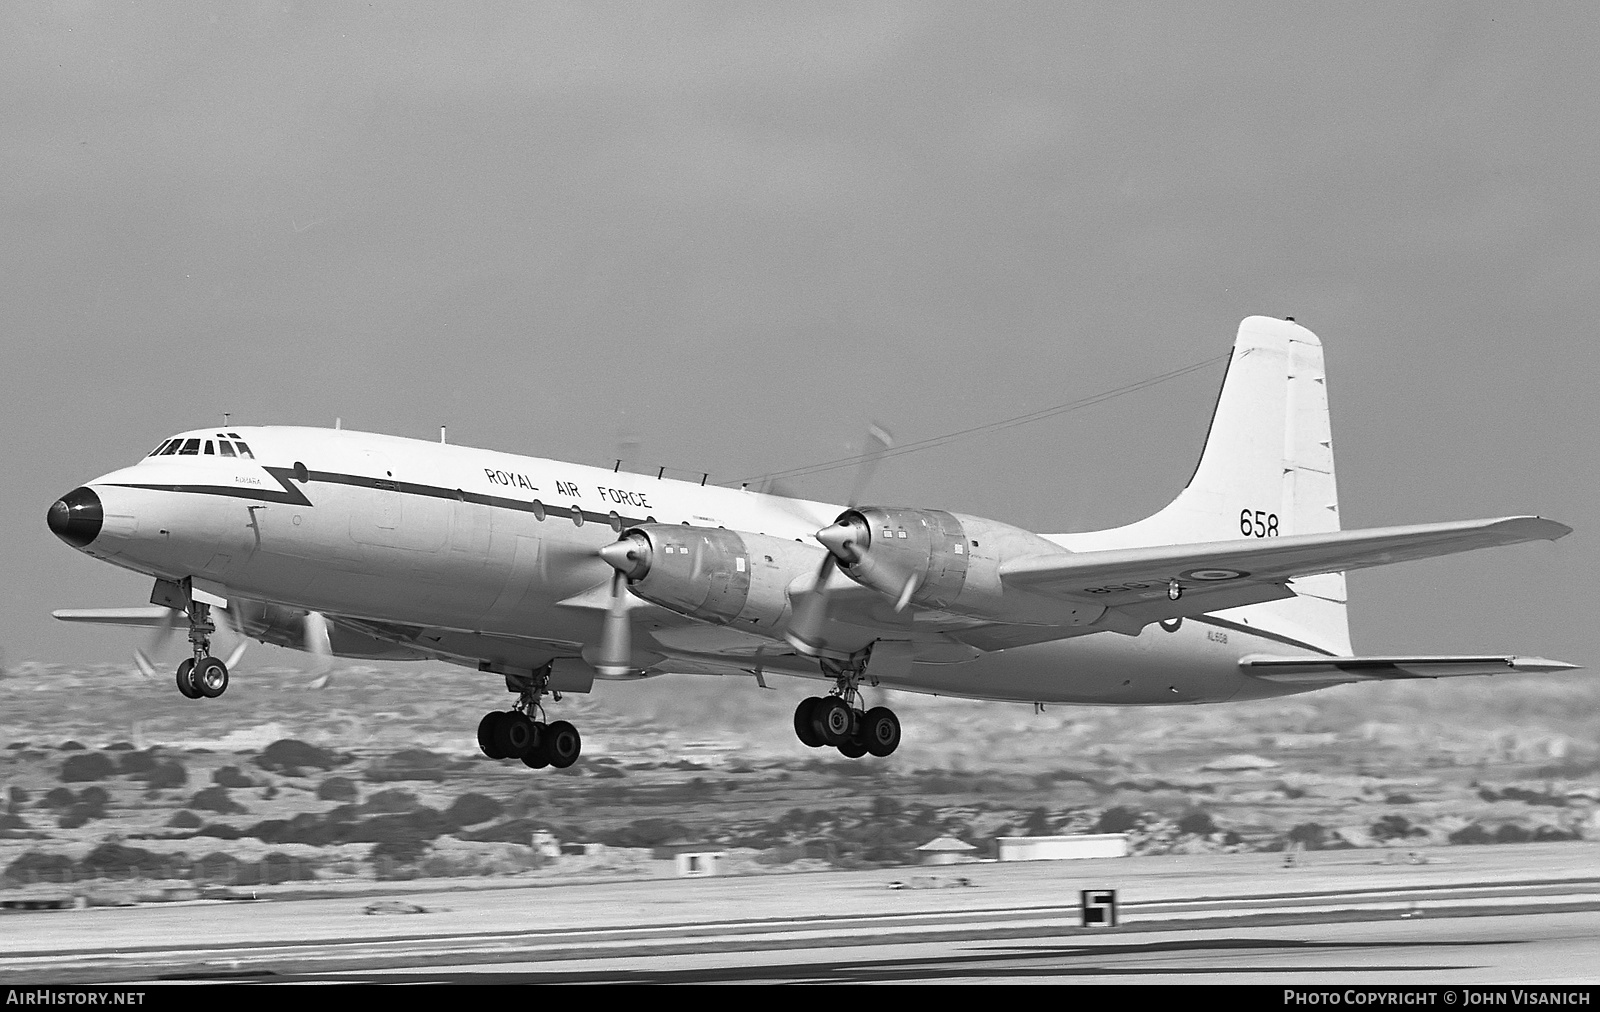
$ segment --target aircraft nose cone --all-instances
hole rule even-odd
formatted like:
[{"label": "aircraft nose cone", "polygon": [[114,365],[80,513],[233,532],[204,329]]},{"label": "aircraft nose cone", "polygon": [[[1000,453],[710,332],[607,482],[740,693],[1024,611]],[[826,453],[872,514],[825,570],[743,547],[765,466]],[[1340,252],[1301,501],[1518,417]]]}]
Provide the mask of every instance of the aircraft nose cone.
[{"label": "aircraft nose cone", "polygon": [[80,487],[70,492],[52,504],[47,513],[47,523],[51,531],[63,541],[75,548],[82,548],[94,541],[101,531],[104,515],[101,500],[93,490],[87,487]]}]

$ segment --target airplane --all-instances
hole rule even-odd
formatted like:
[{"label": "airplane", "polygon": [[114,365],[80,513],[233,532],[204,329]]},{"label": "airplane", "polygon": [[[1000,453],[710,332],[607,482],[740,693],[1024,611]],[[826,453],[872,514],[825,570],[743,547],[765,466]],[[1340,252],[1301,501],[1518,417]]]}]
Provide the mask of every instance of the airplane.
[{"label": "airplane", "polygon": [[187,627],[191,650],[174,673],[179,691],[190,700],[222,696],[238,651],[225,661],[210,654],[218,620],[245,636],[330,657],[443,660],[502,677],[517,702],[480,719],[477,745],[488,757],[564,769],[580,757],[582,736],[568,720],[546,721],[546,705],[605,681],[671,674],[792,675],[832,681],[831,691],[802,699],[793,716],[798,740],[854,758],[891,755],[902,740],[899,718],[888,706],[863,707],[864,685],[983,700],[1105,705],[1218,703],[1290,694],[1356,681],[1573,670],[1578,665],[1526,656],[1357,656],[1350,646],[1345,571],[1567,535],[1570,527],[1533,515],[1343,531],[1340,524],[1322,344],[1306,327],[1256,315],[1241,323],[1195,473],[1169,506],[1127,527],[1046,535],[985,518],[933,508],[832,504],[454,445],[339,429],[274,426],[194,429],[165,439],[145,458],[77,487],[48,508],[49,530],[88,556],[155,578],[150,608],[57,610],[62,621]]}]

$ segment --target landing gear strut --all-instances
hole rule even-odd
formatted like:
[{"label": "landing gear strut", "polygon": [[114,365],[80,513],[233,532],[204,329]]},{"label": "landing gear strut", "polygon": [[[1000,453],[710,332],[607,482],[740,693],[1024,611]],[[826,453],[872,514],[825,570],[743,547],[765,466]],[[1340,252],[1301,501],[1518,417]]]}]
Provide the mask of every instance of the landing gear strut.
[{"label": "landing gear strut", "polygon": [[901,728],[897,716],[888,707],[875,707],[864,712],[860,708],[860,682],[865,675],[867,651],[844,662],[824,658],[821,662],[824,673],[835,677],[836,687],[829,696],[807,698],[798,705],[794,715],[794,728],[799,741],[810,747],[834,747],[847,758],[859,758],[867,754],[882,757],[892,754],[900,744]]},{"label": "landing gear strut", "polygon": [[[547,723],[535,718],[542,713],[541,697],[547,692],[551,666],[547,665],[529,675],[506,674],[506,689],[519,693],[519,699],[511,710],[487,713],[481,720],[478,729],[478,741],[483,754],[492,759],[517,758],[530,768],[539,769],[548,766],[559,769],[571,767],[581,753],[582,743],[580,734],[572,724],[564,720]],[[559,693],[551,693],[554,699],[559,700]]]},{"label": "landing gear strut", "polygon": [[189,625],[188,638],[191,644],[193,656],[180,663],[176,671],[176,683],[181,694],[190,699],[217,698],[225,692],[229,683],[229,674],[225,662],[209,655],[211,634],[217,629],[210,616],[210,605],[190,600],[186,608]]}]

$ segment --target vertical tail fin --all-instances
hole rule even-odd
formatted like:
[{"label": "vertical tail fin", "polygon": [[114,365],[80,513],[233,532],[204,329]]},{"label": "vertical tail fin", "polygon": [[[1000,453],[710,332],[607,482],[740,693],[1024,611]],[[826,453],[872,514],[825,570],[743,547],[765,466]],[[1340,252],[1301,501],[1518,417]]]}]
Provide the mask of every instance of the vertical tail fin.
[{"label": "vertical tail fin", "polygon": [[[1197,469],[1184,491],[1164,509],[1143,521],[1101,534],[1106,547],[1207,542],[1249,537],[1333,532],[1340,528],[1325,371],[1321,343],[1312,332],[1292,322],[1257,316],[1242,321]],[[1236,610],[1258,622],[1335,653],[1350,654],[1344,574],[1330,574],[1292,581],[1297,598]]]}]

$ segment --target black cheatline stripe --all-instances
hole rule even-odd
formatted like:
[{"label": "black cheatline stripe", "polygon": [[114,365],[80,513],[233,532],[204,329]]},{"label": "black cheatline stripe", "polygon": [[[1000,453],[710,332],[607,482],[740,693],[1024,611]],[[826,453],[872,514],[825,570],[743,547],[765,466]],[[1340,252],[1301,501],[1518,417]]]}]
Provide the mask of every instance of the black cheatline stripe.
[{"label": "black cheatline stripe", "polygon": [[308,506],[314,505],[299,490],[291,488],[281,491],[253,488],[244,486],[122,483],[114,483],[113,487],[122,487],[149,490],[211,495],[255,500],[272,503]]},{"label": "black cheatline stripe", "polygon": [[1309,650],[1333,659],[1338,656],[1327,650],[1293,638],[1267,630],[1205,615],[1206,616],[1188,616],[1186,620],[1252,635],[1268,639]]},{"label": "black cheatline stripe", "polygon": [[[537,513],[534,502],[415,483],[336,472],[308,471],[308,481],[378,489],[419,496],[468,502],[485,506],[529,513]],[[315,504],[296,486],[294,469],[264,466],[265,470],[282,486],[282,491],[243,486],[118,483],[116,487],[213,495],[311,507]],[[580,507],[539,504],[547,516],[563,516],[569,519],[580,513],[585,521],[610,526],[610,514],[584,510]],[[618,513],[618,518],[623,528],[647,523],[650,518],[629,517]]]}]

